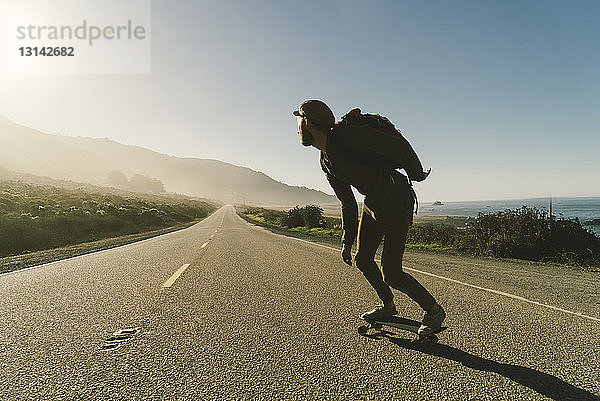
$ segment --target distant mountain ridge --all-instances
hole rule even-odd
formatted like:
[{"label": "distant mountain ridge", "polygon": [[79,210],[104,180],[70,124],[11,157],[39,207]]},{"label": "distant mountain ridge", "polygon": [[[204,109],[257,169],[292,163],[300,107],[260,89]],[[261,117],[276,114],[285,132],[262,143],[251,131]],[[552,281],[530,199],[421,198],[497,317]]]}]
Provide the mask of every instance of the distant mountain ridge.
[{"label": "distant mountain ridge", "polygon": [[227,203],[245,203],[259,205],[290,205],[314,203],[318,204],[337,203],[336,198],[321,191],[297,186],[291,186],[277,181],[260,172],[213,159],[181,158],[159,153],[142,147],[122,144],[106,138],[71,137],[44,133],[34,129],[16,124],[5,117],[0,117],[0,167],[20,172],[105,186],[109,171],[119,170],[129,177],[136,174],[146,175],[161,180],[167,191],[220,200]]}]

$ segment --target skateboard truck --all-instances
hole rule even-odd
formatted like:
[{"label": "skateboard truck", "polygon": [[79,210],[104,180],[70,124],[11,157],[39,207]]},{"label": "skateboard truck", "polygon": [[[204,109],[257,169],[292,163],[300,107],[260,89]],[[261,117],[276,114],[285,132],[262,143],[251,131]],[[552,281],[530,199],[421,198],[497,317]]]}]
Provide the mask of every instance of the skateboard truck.
[{"label": "skateboard truck", "polygon": [[448,328],[446,327],[440,327],[439,329],[427,334],[419,334],[418,330],[421,325],[421,323],[417,321],[396,316],[378,319],[367,319],[362,315],[359,317],[367,323],[358,328],[358,333],[363,336],[368,335],[370,330],[382,330],[384,326],[390,327],[411,332],[418,335],[418,339],[413,340],[413,342],[420,343],[438,343],[438,338],[437,334]]}]

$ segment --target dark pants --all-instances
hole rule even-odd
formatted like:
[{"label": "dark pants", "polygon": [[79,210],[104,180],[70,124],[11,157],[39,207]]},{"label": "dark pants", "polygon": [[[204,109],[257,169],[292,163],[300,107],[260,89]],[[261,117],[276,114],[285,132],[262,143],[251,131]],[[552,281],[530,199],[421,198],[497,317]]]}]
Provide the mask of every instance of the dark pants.
[{"label": "dark pants", "polygon": [[[390,288],[391,287],[404,293],[419,304],[424,311],[429,311],[436,303],[434,297],[415,279],[410,275],[402,271],[402,261],[408,229],[410,224],[410,216],[396,218],[384,224],[374,219],[363,207],[359,228],[358,241],[358,248],[355,260],[356,264],[383,302],[390,302],[394,296]],[[377,249],[384,235],[385,239],[383,248],[382,261],[383,274],[374,260]]]}]

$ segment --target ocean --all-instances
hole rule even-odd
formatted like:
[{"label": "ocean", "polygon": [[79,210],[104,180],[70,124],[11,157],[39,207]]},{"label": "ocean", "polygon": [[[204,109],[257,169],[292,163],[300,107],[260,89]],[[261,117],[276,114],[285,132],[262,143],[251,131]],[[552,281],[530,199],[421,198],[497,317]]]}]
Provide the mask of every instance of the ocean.
[{"label": "ocean", "polygon": [[[484,213],[500,211],[508,209],[515,209],[525,206],[538,208],[548,210],[550,198],[532,198],[534,199],[479,201],[443,202],[443,205],[434,205],[430,202],[424,203],[419,203],[419,208],[418,215],[423,216],[456,216],[475,217],[480,213]],[[552,198],[553,215],[566,218],[578,218],[582,223],[594,219],[600,219],[600,197],[587,197],[583,198]],[[584,226],[600,236],[600,226]]]}]

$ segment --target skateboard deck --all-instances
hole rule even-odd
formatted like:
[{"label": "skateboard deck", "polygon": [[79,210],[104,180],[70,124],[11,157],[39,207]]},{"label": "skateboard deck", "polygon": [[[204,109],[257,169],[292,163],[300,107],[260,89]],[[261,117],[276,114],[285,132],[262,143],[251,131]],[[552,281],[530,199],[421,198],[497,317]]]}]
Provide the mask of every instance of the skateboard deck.
[{"label": "skateboard deck", "polygon": [[408,331],[418,335],[418,339],[414,341],[425,343],[434,343],[438,341],[437,334],[448,328],[443,326],[434,332],[426,335],[419,335],[418,330],[421,325],[421,322],[405,318],[394,316],[382,319],[367,319],[361,314],[360,319],[364,320],[367,324],[359,327],[358,330],[359,334],[363,335],[367,335],[370,330],[381,330],[385,326]]}]

